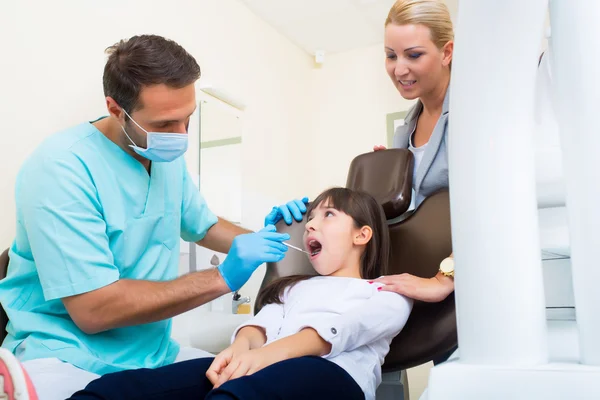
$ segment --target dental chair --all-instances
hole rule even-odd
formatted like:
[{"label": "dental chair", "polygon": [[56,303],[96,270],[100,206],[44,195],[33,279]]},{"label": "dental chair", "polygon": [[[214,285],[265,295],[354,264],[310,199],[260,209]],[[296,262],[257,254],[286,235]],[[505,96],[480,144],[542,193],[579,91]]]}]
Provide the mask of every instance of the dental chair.
[{"label": "dental chair", "polygon": [[[347,178],[346,188],[363,190],[374,196],[382,206],[388,220],[391,244],[389,268],[385,275],[408,273],[427,278],[437,275],[440,262],[452,252],[449,198],[448,191],[438,192],[425,200],[416,210],[407,212],[411,201],[413,160],[412,153],[405,149],[391,149],[359,155],[352,161]],[[450,296],[440,303],[415,302],[413,310],[404,328],[393,341],[383,367],[383,381],[377,392],[377,400],[408,400],[408,387],[405,377],[405,370],[420,365],[449,352],[457,345],[457,333],[454,297]],[[281,277],[297,274],[317,275],[307,257],[299,252],[288,252],[283,261],[268,264],[261,288]],[[283,221],[277,224],[277,231],[291,234],[291,244],[301,247],[305,221],[295,222],[289,226]],[[260,310],[255,308],[255,315]]]}]

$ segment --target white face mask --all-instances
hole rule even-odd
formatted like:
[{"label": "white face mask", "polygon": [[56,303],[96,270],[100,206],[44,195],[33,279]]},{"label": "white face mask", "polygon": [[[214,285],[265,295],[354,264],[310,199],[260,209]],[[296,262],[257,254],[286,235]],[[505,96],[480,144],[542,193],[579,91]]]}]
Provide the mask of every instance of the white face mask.
[{"label": "white face mask", "polygon": [[188,134],[179,133],[149,132],[142,128],[123,108],[123,112],[142,130],[147,134],[147,148],[145,149],[138,147],[129,136],[123,126],[121,126],[122,130],[133,145],[129,145],[139,155],[151,161],[158,162],[170,162],[180,157],[187,151],[188,145]]}]

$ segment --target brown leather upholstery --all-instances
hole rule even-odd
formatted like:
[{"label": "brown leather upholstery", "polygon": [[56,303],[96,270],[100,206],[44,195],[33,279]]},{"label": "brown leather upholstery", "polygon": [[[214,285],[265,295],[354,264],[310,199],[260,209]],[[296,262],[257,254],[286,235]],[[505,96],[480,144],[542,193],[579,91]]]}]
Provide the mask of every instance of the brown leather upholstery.
[{"label": "brown leather upholstery", "polygon": [[[6,335],[6,327],[8,323],[8,318],[3,308],[0,305],[0,343],[3,342]],[[6,276],[9,262],[8,249],[0,255],[0,279],[4,279]]]},{"label": "brown leather upholstery", "polygon": [[[435,276],[439,269],[440,262],[452,252],[449,200],[448,190],[432,195],[423,201],[417,210],[405,220],[390,226],[391,250],[390,274],[408,273],[427,278]],[[393,341],[384,365],[384,369],[404,369],[416,366],[447,353],[457,345],[457,336],[454,297],[453,294],[440,303],[415,302],[412,313],[404,328]]]},{"label": "brown leather upholstery", "polygon": [[[390,269],[389,274],[409,273],[422,277],[432,277],[436,275],[441,261],[451,253],[450,209],[448,191],[441,191],[423,201],[418,209],[402,221],[390,225],[391,251]],[[445,301],[438,303],[416,302],[405,328],[393,341],[383,367],[384,371],[407,369],[427,362],[452,350],[457,344],[457,338],[454,299],[452,294]],[[405,170],[399,171],[395,168],[407,168],[412,171],[412,156],[406,149],[392,149],[359,156],[352,162],[349,172],[347,187],[366,190],[384,204],[389,204],[386,213],[391,220],[404,212],[410,203],[410,191],[412,175]],[[282,262],[268,264],[261,288],[279,277],[297,274],[316,274],[306,255],[290,249]],[[289,233],[291,237],[290,243],[302,248],[302,238],[305,222],[295,222],[289,226],[282,221],[277,224],[277,231]],[[408,198],[408,204],[404,207],[404,200]],[[385,189],[393,187],[394,191]],[[408,181],[408,193],[406,187]]]},{"label": "brown leather upholstery", "polygon": [[381,204],[388,219],[393,219],[403,214],[409,208],[411,200],[412,174],[414,159],[411,152],[405,149],[390,149],[385,151],[371,152],[357,156],[351,163],[346,184],[347,188],[363,190],[370,194]]}]

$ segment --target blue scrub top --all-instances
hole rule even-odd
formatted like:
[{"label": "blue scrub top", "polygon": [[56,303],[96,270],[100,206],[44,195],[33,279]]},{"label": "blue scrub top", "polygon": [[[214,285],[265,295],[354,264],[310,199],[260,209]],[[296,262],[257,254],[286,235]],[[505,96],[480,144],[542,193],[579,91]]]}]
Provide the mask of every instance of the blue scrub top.
[{"label": "blue scrub top", "polygon": [[16,183],[17,227],[16,238],[10,249],[10,261],[7,278],[0,282],[0,300],[9,318],[6,338],[2,346],[18,353],[21,360],[54,357],[94,373],[103,374],[131,368],[154,368],[173,362],[179,350],[178,344],[170,338],[171,320],[115,329],[91,335],[85,334],[73,322],[60,299],[94,290],[122,279],[134,279],[160,281],[172,280],[178,276],[179,238],[192,242],[201,240],[218,219],[210,210],[188,174],[183,157],[169,163],[152,163],[150,175],[140,163],[107,138],[90,123],[86,122],[52,136],[39,146],[20,171]]}]

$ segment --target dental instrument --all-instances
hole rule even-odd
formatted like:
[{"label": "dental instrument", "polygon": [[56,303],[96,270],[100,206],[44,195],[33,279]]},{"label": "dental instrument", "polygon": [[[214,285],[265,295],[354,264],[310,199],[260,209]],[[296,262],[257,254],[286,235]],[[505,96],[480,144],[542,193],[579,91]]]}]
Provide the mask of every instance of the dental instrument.
[{"label": "dental instrument", "polygon": [[290,248],[294,249],[303,253],[310,255],[309,252],[308,252],[297,247],[285,242],[282,242],[282,243]]}]

